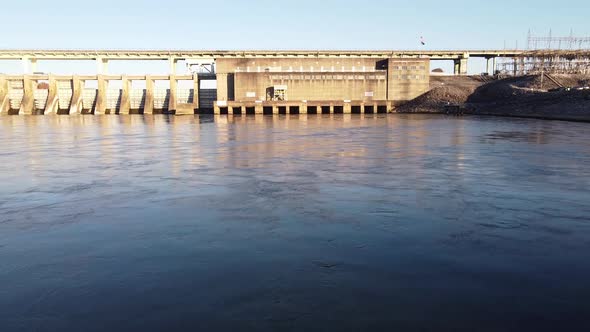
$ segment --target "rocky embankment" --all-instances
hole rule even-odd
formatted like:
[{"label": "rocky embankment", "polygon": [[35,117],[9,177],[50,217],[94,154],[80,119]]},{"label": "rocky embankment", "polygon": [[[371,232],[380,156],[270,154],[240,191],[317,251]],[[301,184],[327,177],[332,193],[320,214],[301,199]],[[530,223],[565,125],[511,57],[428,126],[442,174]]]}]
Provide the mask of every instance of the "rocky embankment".
[{"label": "rocky embankment", "polygon": [[590,75],[554,75],[552,79],[536,75],[501,79],[496,79],[483,77],[432,77],[430,91],[399,107],[396,111],[402,113],[440,113],[447,112],[449,104],[458,106],[467,113],[473,114],[530,117],[567,120],[590,121],[590,89],[580,89],[590,85]]}]

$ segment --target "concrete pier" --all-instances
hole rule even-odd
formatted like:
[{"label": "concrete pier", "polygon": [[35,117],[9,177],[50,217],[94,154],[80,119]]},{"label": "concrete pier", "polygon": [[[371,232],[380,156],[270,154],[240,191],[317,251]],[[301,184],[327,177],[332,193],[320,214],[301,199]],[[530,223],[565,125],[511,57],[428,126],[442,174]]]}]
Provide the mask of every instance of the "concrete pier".
[{"label": "concrete pier", "polygon": [[59,99],[58,91],[57,80],[54,75],[49,75],[48,92],[48,97],[46,102],[46,106],[43,114],[57,114],[58,110],[58,105]]},{"label": "concrete pier", "polygon": [[154,110],[154,80],[150,75],[146,76],[146,87],[144,105],[144,114],[153,114]]},{"label": "concrete pier", "polygon": [[72,96],[70,105],[69,110],[69,114],[81,114],[83,109],[82,102],[84,81],[78,76],[74,75],[71,82],[72,90]]},{"label": "concrete pier", "polygon": [[130,91],[129,93],[131,83],[128,77],[128,76],[123,75],[122,78],[122,84],[120,101],[119,114],[129,114],[130,112]]},{"label": "concrete pier", "polygon": [[199,101],[200,101],[199,92],[201,88],[201,82],[199,78],[198,74],[194,74],[193,77],[193,97],[192,101],[193,105],[193,109],[198,109],[200,108]]},{"label": "concrete pier", "polygon": [[5,114],[7,114],[10,108],[9,102],[8,85],[8,81],[5,77],[1,76],[0,77],[0,115]]},{"label": "concrete pier", "polygon": [[176,75],[170,75],[169,78],[169,82],[170,86],[169,91],[169,96],[168,111],[171,112],[176,111],[177,107],[177,79]]},{"label": "concrete pier", "polygon": [[19,111],[19,114],[28,115],[33,114],[34,108],[34,91],[35,87],[32,79],[30,75],[25,75],[23,79],[23,96]]},{"label": "concrete pier", "polygon": [[97,96],[95,101],[95,105],[94,114],[99,115],[105,114],[107,101],[106,94],[108,81],[106,79],[104,75],[98,75],[97,78],[97,85],[98,83],[97,92]]},{"label": "concrete pier", "polygon": [[[201,93],[197,90],[201,89],[198,75],[169,75],[165,76],[157,75],[136,76],[126,75],[101,75],[96,76],[68,75],[0,75],[0,114],[18,114],[22,115],[39,114],[56,114],[60,113],[77,114],[89,113],[98,115],[108,113],[113,114],[148,113],[161,112],[183,114],[194,114],[199,108]],[[163,81],[170,80],[170,89],[158,88],[154,85],[156,80]],[[145,81],[146,89],[133,89],[132,81]],[[191,88],[178,88],[178,80],[192,81]],[[121,89],[109,89],[109,81],[121,81]],[[97,88],[85,88],[85,81],[97,81]],[[48,83],[42,89],[47,89],[47,94],[39,93],[38,82]],[[209,100],[211,112],[213,109],[213,101]],[[36,103],[42,106],[37,110]],[[34,98],[44,98],[38,101]],[[131,105],[140,105],[138,108]]]}]

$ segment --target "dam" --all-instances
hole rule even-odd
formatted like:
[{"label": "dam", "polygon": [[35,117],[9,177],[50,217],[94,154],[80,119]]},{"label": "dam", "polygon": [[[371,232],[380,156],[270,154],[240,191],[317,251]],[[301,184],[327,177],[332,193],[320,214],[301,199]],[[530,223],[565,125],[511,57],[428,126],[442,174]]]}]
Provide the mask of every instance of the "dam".
[{"label": "dam", "polygon": [[[467,75],[467,60],[476,56],[487,60],[486,71],[492,75],[497,57],[525,57],[525,51],[511,50],[474,51],[470,50],[444,51],[122,51],[60,50],[0,50],[0,58],[22,61],[23,75],[0,75],[0,114],[101,114],[160,113],[183,114],[209,113],[222,114],[282,114],[331,113],[384,113],[392,110],[399,104],[412,99],[428,91],[429,87],[431,60],[453,60],[455,75]],[[169,63],[169,75],[109,75],[108,64],[110,60],[163,60]],[[90,60],[96,62],[97,75],[58,75],[38,71],[38,60]],[[178,61],[183,61],[191,70],[189,74],[177,74]],[[215,81],[215,89],[202,87],[204,81]],[[156,81],[165,81],[167,88],[157,87]],[[113,81],[119,85],[115,89]]]}]

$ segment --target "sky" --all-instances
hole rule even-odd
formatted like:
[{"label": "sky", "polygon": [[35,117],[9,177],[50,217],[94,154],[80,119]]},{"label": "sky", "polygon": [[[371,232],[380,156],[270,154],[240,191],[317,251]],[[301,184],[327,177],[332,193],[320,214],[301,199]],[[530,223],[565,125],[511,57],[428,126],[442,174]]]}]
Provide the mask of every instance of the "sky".
[{"label": "sky", "polygon": [[[99,1],[77,0],[20,0],[2,2],[1,9],[0,31],[5,32],[0,39],[0,49],[26,48],[31,49],[212,49],[221,50],[244,49],[387,49],[496,49],[526,47],[526,38],[529,30],[538,35],[547,35],[551,29],[553,35],[569,35],[571,30],[577,35],[590,36],[590,0],[570,0],[557,7],[558,2],[541,0],[452,1],[428,0],[419,1],[375,0],[354,1],[314,0],[279,1],[259,0],[230,1],[226,0],[202,1],[103,0]],[[14,64],[0,61],[0,71],[9,72]],[[166,70],[167,64],[151,65],[157,71]],[[79,67],[62,65],[55,68],[66,70]],[[420,44],[420,36],[426,41],[425,47]],[[133,67],[123,63],[121,70]],[[97,66],[90,64],[93,71]]]}]

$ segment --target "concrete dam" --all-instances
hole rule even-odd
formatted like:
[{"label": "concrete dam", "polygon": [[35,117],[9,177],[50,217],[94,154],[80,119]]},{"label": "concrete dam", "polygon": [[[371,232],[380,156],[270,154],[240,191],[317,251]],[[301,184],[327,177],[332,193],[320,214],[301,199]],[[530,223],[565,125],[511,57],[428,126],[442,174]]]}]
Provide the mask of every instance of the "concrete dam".
[{"label": "concrete dam", "polygon": [[[0,114],[104,114],[157,113],[190,114],[200,113],[233,114],[382,113],[393,110],[395,106],[423,94],[429,89],[430,63],[434,60],[453,60],[455,75],[466,75],[469,57],[487,58],[487,72],[493,72],[496,57],[519,57],[523,51],[95,51],[39,50],[0,50],[0,59],[21,60],[23,68],[23,75],[0,75]],[[108,60],[164,60],[169,62],[170,75],[108,75]],[[90,60],[96,62],[97,75],[58,75],[38,71],[37,60]],[[191,68],[190,74],[177,75],[177,63],[182,60]],[[216,81],[216,89],[204,88],[202,82]],[[156,81],[166,81],[167,88],[157,87]],[[132,85],[138,82],[146,88],[136,88]],[[113,88],[111,82],[117,82],[121,87]]]}]

